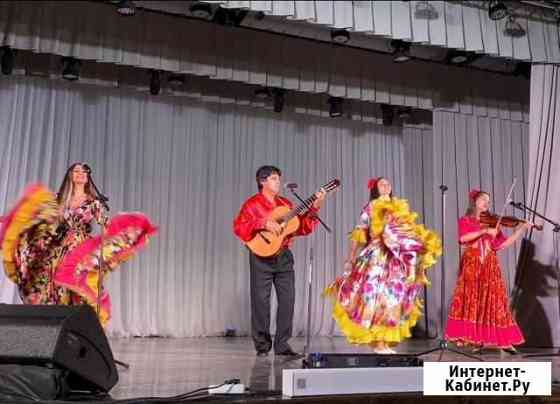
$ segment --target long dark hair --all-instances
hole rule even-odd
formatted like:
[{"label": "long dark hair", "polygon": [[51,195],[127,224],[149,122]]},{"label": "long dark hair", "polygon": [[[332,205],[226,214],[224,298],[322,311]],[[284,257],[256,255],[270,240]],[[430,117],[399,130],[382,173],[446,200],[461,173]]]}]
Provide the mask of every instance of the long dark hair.
[{"label": "long dark hair", "polygon": [[89,165],[82,162],[75,162],[68,168],[65,175],[62,183],[58,191],[57,196],[57,202],[66,208],[70,203],[74,190],[72,178],[73,169],[77,166],[81,166],[87,174],[87,178],[88,180],[84,187],[84,190],[87,196],[93,200],[98,199],[98,194],[97,192],[91,176],[91,169]]},{"label": "long dark hair", "polygon": [[466,210],[465,215],[466,216],[474,216],[474,215],[476,208],[476,202],[480,196],[485,195],[483,194],[490,196],[489,192],[484,191],[480,191],[473,197],[469,196],[469,204]]},{"label": "long dark hair", "polygon": [[[372,201],[380,197],[381,196],[379,192],[378,185],[379,181],[382,180],[387,180],[388,182],[387,178],[383,177],[379,177],[376,181],[375,185],[370,189],[369,201]],[[392,190],[389,196],[392,200],[393,196],[393,193]]]}]

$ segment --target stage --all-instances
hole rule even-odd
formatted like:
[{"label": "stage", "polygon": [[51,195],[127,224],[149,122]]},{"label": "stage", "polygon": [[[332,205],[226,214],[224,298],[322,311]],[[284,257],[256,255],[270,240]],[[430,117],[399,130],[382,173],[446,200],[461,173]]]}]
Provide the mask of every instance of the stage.
[{"label": "stage", "polygon": [[[364,396],[323,397],[289,399],[282,396],[282,370],[289,368],[301,368],[301,359],[291,360],[271,354],[266,358],[256,357],[250,338],[161,338],[138,338],[118,339],[114,338],[110,340],[115,358],[131,365],[129,370],[119,367],[120,380],[110,393],[113,399],[127,399],[143,397],[164,397],[178,395],[211,385],[221,383],[225,380],[237,378],[250,389],[246,395],[225,397],[220,400],[253,401],[288,400],[298,402],[316,402],[320,401],[339,402],[364,401]],[[480,356],[487,361],[526,361],[533,360],[546,361],[551,360],[553,384],[560,382],[560,358],[523,358],[522,353],[551,353],[551,349],[520,349],[521,354],[512,355],[495,351],[486,351]],[[311,352],[364,353],[372,353],[367,347],[357,347],[348,345],[344,338],[316,338],[312,340]],[[418,353],[437,346],[437,340],[420,340],[416,339],[403,344],[396,349],[398,353]],[[399,401],[411,402],[420,399],[431,402],[458,402],[457,397],[423,397],[421,393],[398,394]],[[395,394],[367,395],[368,403],[383,403],[395,400]],[[469,359],[450,352],[445,352],[443,361],[469,361]],[[560,389],[553,385],[553,397],[543,397],[541,401],[560,402]],[[470,397],[468,402],[489,401],[498,402],[503,401],[504,397],[492,397],[484,398]],[[304,338],[292,338],[291,343],[295,350],[302,351],[305,342]],[[433,353],[423,357],[425,361],[437,361],[440,353]],[[535,402],[535,397],[516,397],[515,402]]]}]

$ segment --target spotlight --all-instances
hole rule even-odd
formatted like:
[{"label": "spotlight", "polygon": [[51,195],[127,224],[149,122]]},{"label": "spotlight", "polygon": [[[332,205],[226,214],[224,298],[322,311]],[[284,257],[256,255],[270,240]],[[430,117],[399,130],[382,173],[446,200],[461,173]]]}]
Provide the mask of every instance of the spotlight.
[{"label": "spotlight", "polygon": [[156,70],[152,70],[151,72],[150,85],[149,83],[150,93],[153,95],[157,95],[160,93],[161,89],[161,76],[160,72]]},{"label": "spotlight", "polygon": [[193,16],[197,18],[208,20],[210,20],[212,16],[212,12],[213,10],[210,4],[204,3],[195,3],[190,7],[190,11]]},{"label": "spotlight", "polygon": [[471,52],[468,52],[460,50],[450,50],[447,54],[446,58],[446,62],[450,64],[459,65],[463,65],[472,62],[479,56]]},{"label": "spotlight", "polygon": [[269,89],[267,88],[259,88],[254,91],[255,96],[260,99],[266,99],[270,97],[271,95],[271,93]]},{"label": "spotlight", "polygon": [[345,43],[349,41],[350,39],[350,33],[345,29],[333,29],[335,30],[331,30],[331,40],[334,42],[341,43]]},{"label": "spotlight", "polygon": [[135,15],[136,9],[134,2],[131,0],[122,0],[117,3],[117,11],[120,15],[125,16],[131,16]]},{"label": "spotlight", "polygon": [[504,18],[505,18],[508,13],[507,7],[506,6],[503,1],[498,1],[494,0],[489,2],[488,14],[490,19],[495,20],[500,20]]},{"label": "spotlight", "polygon": [[393,107],[389,105],[386,104],[382,104],[381,107],[382,117],[382,121],[384,126],[390,126],[393,124],[394,112]]},{"label": "spotlight", "polygon": [[284,94],[285,93],[283,89],[275,89],[272,91],[273,99],[273,107],[275,112],[279,113],[283,111],[285,101]]},{"label": "spotlight", "polygon": [[422,19],[431,20],[439,18],[439,14],[435,7],[427,1],[417,1],[415,9],[415,19]]},{"label": "spotlight", "polygon": [[15,51],[7,46],[1,48],[2,52],[1,61],[0,60],[1,70],[2,74],[7,75],[12,74],[14,68],[15,62]]},{"label": "spotlight", "polygon": [[390,45],[393,50],[393,62],[400,63],[405,62],[411,59],[410,54],[410,44],[401,40],[392,40]]},{"label": "spotlight", "polygon": [[174,74],[170,74],[167,81],[170,86],[173,87],[178,87],[184,84],[185,79],[183,75]]},{"label": "spotlight", "polygon": [[515,38],[522,37],[526,35],[526,31],[525,30],[515,18],[513,15],[510,15],[507,22],[506,23],[504,31],[504,34]]},{"label": "spotlight", "polygon": [[462,53],[457,53],[459,54],[452,55],[450,58],[450,62],[453,64],[460,64],[464,63],[468,60],[468,56],[467,55]]},{"label": "spotlight", "polygon": [[553,11],[553,15],[554,19],[558,22],[560,22],[560,6],[556,6]]},{"label": "spotlight", "polygon": [[329,113],[330,117],[339,117],[343,115],[343,99],[339,97],[329,97],[328,101],[329,105]]},{"label": "spotlight", "polygon": [[530,79],[531,73],[531,63],[525,62],[518,62],[516,66],[513,73],[516,76],[521,76],[528,80]]},{"label": "spotlight", "polygon": [[398,113],[399,118],[403,120],[408,119],[411,117],[412,113],[412,108],[408,107],[402,107],[398,109]]},{"label": "spotlight", "polygon": [[212,21],[218,24],[226,26],[240,26],[242,22],[247,15],[249,10],[239,9],[226,9],[221,7],[217,9],[212,18]]},{"label": "spotlight", "polygon": [[64,57],[62,60],[63,65],[62,76],[65,80],[74,81],[79,79],[80,74],[81,62],[77,59],[70,57]]}]

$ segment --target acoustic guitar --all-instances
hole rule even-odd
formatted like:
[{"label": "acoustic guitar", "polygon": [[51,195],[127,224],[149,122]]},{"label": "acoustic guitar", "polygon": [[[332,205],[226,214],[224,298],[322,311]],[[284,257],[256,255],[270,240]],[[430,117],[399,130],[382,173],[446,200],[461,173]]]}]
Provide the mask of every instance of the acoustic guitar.
[{"label": "acoustic guitar", "polygon": [[[286,206],[278,206],[271,212],[267,220],[274,220],[282,226],[282,230],[279,235],[264,229],[259,231],[252,240],[246,243],[247,247],[256,255],[262,257],[269,257],[275,255],[280,249],[285,239],[289,236],[297,231],[300,225],[299,216],[303,215],[310,209],[317,198],[314,194],[293,209]],[[328,193],[339,187],[341,182],[337,179],[333,179],[321,187]]]}]

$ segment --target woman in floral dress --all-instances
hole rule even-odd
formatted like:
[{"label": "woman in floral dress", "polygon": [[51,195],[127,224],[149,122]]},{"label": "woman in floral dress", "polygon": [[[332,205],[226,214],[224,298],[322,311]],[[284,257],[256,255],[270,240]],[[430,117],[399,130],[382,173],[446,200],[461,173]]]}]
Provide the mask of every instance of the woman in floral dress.
[{"label": "woman in floral dress", "polygon": [[[95,309],[100,302],[99,316],[104,326],[110,318],[110,300],[106,291],[102,289],[100,297],[96,287],[99,273],[99,257],[103,243],[103,276],[129,257],[139,248],[144,245],[156,229],[144,215],[137,213],[118,214],[109,221],[102,200],[95,187],[89,165],[77,162],[69,167],[57,196],[41,185],[33,185],[27,189],[24,196],[4,219],[0,228],[0,243],[6,275],[17,284],[20,296],[25,304],[92,305]],[[104,230],[101,235],[93,236],[93,227],[97,222]]]},{"label": "woman in floral dress", "polygon": [[345,273],[331,284],[326,291],[335,301],[333,316],[350,343],[371,345],[376,353],[395,353],[391,347],[411,335],[410,331],[415,325],[421,314],[422,304],[418,294],[428,282],[424,271],[435,263],[437,257],[441,255],[441,242],[436,234],[415,223],[417,215],[409,210],[408,203],[404,200],[393,197],[391,184],[386,178],[376,178],[369,181],[370,201],[363,210],[358,224],[351,234],[351,244],[349,256],[345,264]]}]

